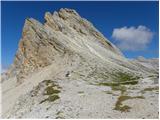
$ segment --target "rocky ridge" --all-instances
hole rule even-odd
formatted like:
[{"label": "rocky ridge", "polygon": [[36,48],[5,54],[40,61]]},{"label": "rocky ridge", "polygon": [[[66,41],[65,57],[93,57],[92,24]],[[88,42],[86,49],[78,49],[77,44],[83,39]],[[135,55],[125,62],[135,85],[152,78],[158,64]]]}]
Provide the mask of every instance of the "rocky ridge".
[{"label": "rocky ridge", "polygon": [[[13,66],[14,66],[12,71],[17,72],[14,74],[22,75],[23,73],[27,73],[34,70],[35,69],[49,65],[58,57],[62,57],[64,55],[70,53],[66,51],[74,52],[78,53],[89,49],[87,45],[84,40],[85,39],[89,42],[93,43],[105,48],[110,51],[114,53],[112,54],[122,55],[122,53],[111,43],[98,31],[96,30],[92,24],[85,19],[81,18],[75,10],[66,9],[62,9],[58,12],[54,12],[53,15],[51,13],[47,12],[45,15],[45,21],[44,25],[32,18],[28,19],[26,19],[25,24],[23,29],[22,38],[19,44],[19,48],[16,55]],[[24,78],[21,75],[20,79]]]}]

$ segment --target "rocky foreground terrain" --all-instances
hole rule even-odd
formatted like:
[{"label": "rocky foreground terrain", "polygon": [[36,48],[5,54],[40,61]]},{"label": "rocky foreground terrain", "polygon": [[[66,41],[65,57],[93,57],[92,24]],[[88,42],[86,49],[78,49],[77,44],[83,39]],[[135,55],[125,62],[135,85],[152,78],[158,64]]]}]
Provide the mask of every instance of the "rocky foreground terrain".
[{"label": "rocky foreground terrain", "polygon": [[1,114],[2,118],[158,118],[159,113],[158,108],[159,82],[159,74],[158,59],[146,59],[141,57],[137,59],[131,60],[124,57],[120,50],[99,32],[90,22],[83,18],[74,10],[65,8],[53,13],[46,12],[44,19],[45,19],[45,23],[43,24],[32,18],[26,19],[23,30],[22,37],[19,44],[19,47],[15,56],[14,62],[8,70],[8,71],[2,74],[1,82],[2,100],[1,102],[2,108]]}]

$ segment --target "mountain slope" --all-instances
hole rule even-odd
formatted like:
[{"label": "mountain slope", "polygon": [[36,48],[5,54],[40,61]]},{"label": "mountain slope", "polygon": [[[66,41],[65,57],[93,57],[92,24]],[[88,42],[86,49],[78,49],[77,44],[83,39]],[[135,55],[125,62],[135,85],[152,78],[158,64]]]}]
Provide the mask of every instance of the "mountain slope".
[{"label": "mountain slope", "polygon": [[[158,110],[156,106],[157,102],[157,93],[158,77],[158,70],[153,68],[158,65],[157,62],[153,62],[149,65],[146,59],[146,63],[135,60],[130,61],[124,57],[120,50],[102,35],[90,22],[83,18],[74,10],[65,8],[53,13],[46,12],[45,17],[45,23],[43,24],[32,18],[26,19],[23,30],[22,37],[20,41],[18,50],[16,54],[14,62],[3,79],[2,84],[2,116],[10,118],[12,117],[19,118],[62,118],[60,117],[69,118],[95,118],[99,117],[106,118],[110,117],[113,118],[123,118],[124,116],[120,116],[122,111],[125,116],[132,118],[137,114],[137,118],[141,118],[149,114],[151,118],[156,118],[158,114],[154,111]],[[128,105],[122,105],[121,100],[124,96],[123,100],[132,101],[128,104],[133,104],[133,109]],[[149,97],[150,93],[145,94],[145,89],[153,89],[153,98]],[[136,110],[139,105],[143,108],[150,108],[144,111],[141,110],[137,112]],[[151,100],[154,105],[147,105]]]}]

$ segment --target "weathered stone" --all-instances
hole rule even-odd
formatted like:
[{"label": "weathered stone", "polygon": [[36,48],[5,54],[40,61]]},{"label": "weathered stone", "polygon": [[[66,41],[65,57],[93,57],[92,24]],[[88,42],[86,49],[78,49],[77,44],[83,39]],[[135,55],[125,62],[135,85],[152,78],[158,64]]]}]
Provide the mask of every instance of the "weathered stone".
[{"label": "weathered stone", "polygon": [[[60,9],[60,11],[58,12],[54,12],[53,16],[51,13],[47,12],[45,14],[45,21],[44,25],[32,18],[27,18],[24,25],[23,30],[22,37],[19,43],[19,47],[14,60],[13,66],[10,71],[11,71],[10,74],[14,73],[14,76],[15,75],[19,76],[18,79],[22,79],[24,77],[20,77],[28,74],[34,71],[39,68],[44,67],[51,64],[52,62],[56,60],[56,57],[65,54],[68,50],[73,51],[75,52],[77,48],[76,44],[77,45],[81,47],[81,49],[85,49],[89,51],[86,47],[84,40],[86,40],[92,44],[96,44],[96,43],[103,47],[104,47],[110,51],[111,53],[116,54],[121,56],[123,54],[99,32],[95,29],[93,25],[85,19],[81,18],[77,12],[75,10],[64,8],[65,9]],[[81,50],[76,51],[81,53]],[[15,74],[14,72],[16,68],[16,72]]]}]

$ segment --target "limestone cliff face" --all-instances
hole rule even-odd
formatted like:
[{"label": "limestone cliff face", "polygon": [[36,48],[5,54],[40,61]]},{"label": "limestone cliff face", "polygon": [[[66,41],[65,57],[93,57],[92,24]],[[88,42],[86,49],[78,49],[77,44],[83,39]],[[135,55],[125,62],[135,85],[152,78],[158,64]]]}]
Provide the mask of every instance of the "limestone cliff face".
[{"label": "limestone cliff face", "polygon": [[[51,64],[54,60],[55,62],[57,58],[62,57],[70,52],[81,53],[89,51],[90,48],[88,44],[93,45],[93,47],[100,47],[97,49],[104,49],[110,52],[110,54],[114,54],[123,57],[123,56],[119,49],[117,48],[98,31],[90,22],[83,18],[81,18],[79,14],[74,10],[64,8],[66,9],[60,9],[60,11],[59,12],[55,12],[52,14],[48,12],[46,12],[45,17],[45,23],[43,24],[32,18],[26,19],[23,30],[22,37],[19,43],[19,47],[11,70],[10,71],[18,76],[19,79],[23,78],[23,74],[27,74],[39,68],[44,67]],[[109,54],[108,57],[110,57]]]}]

